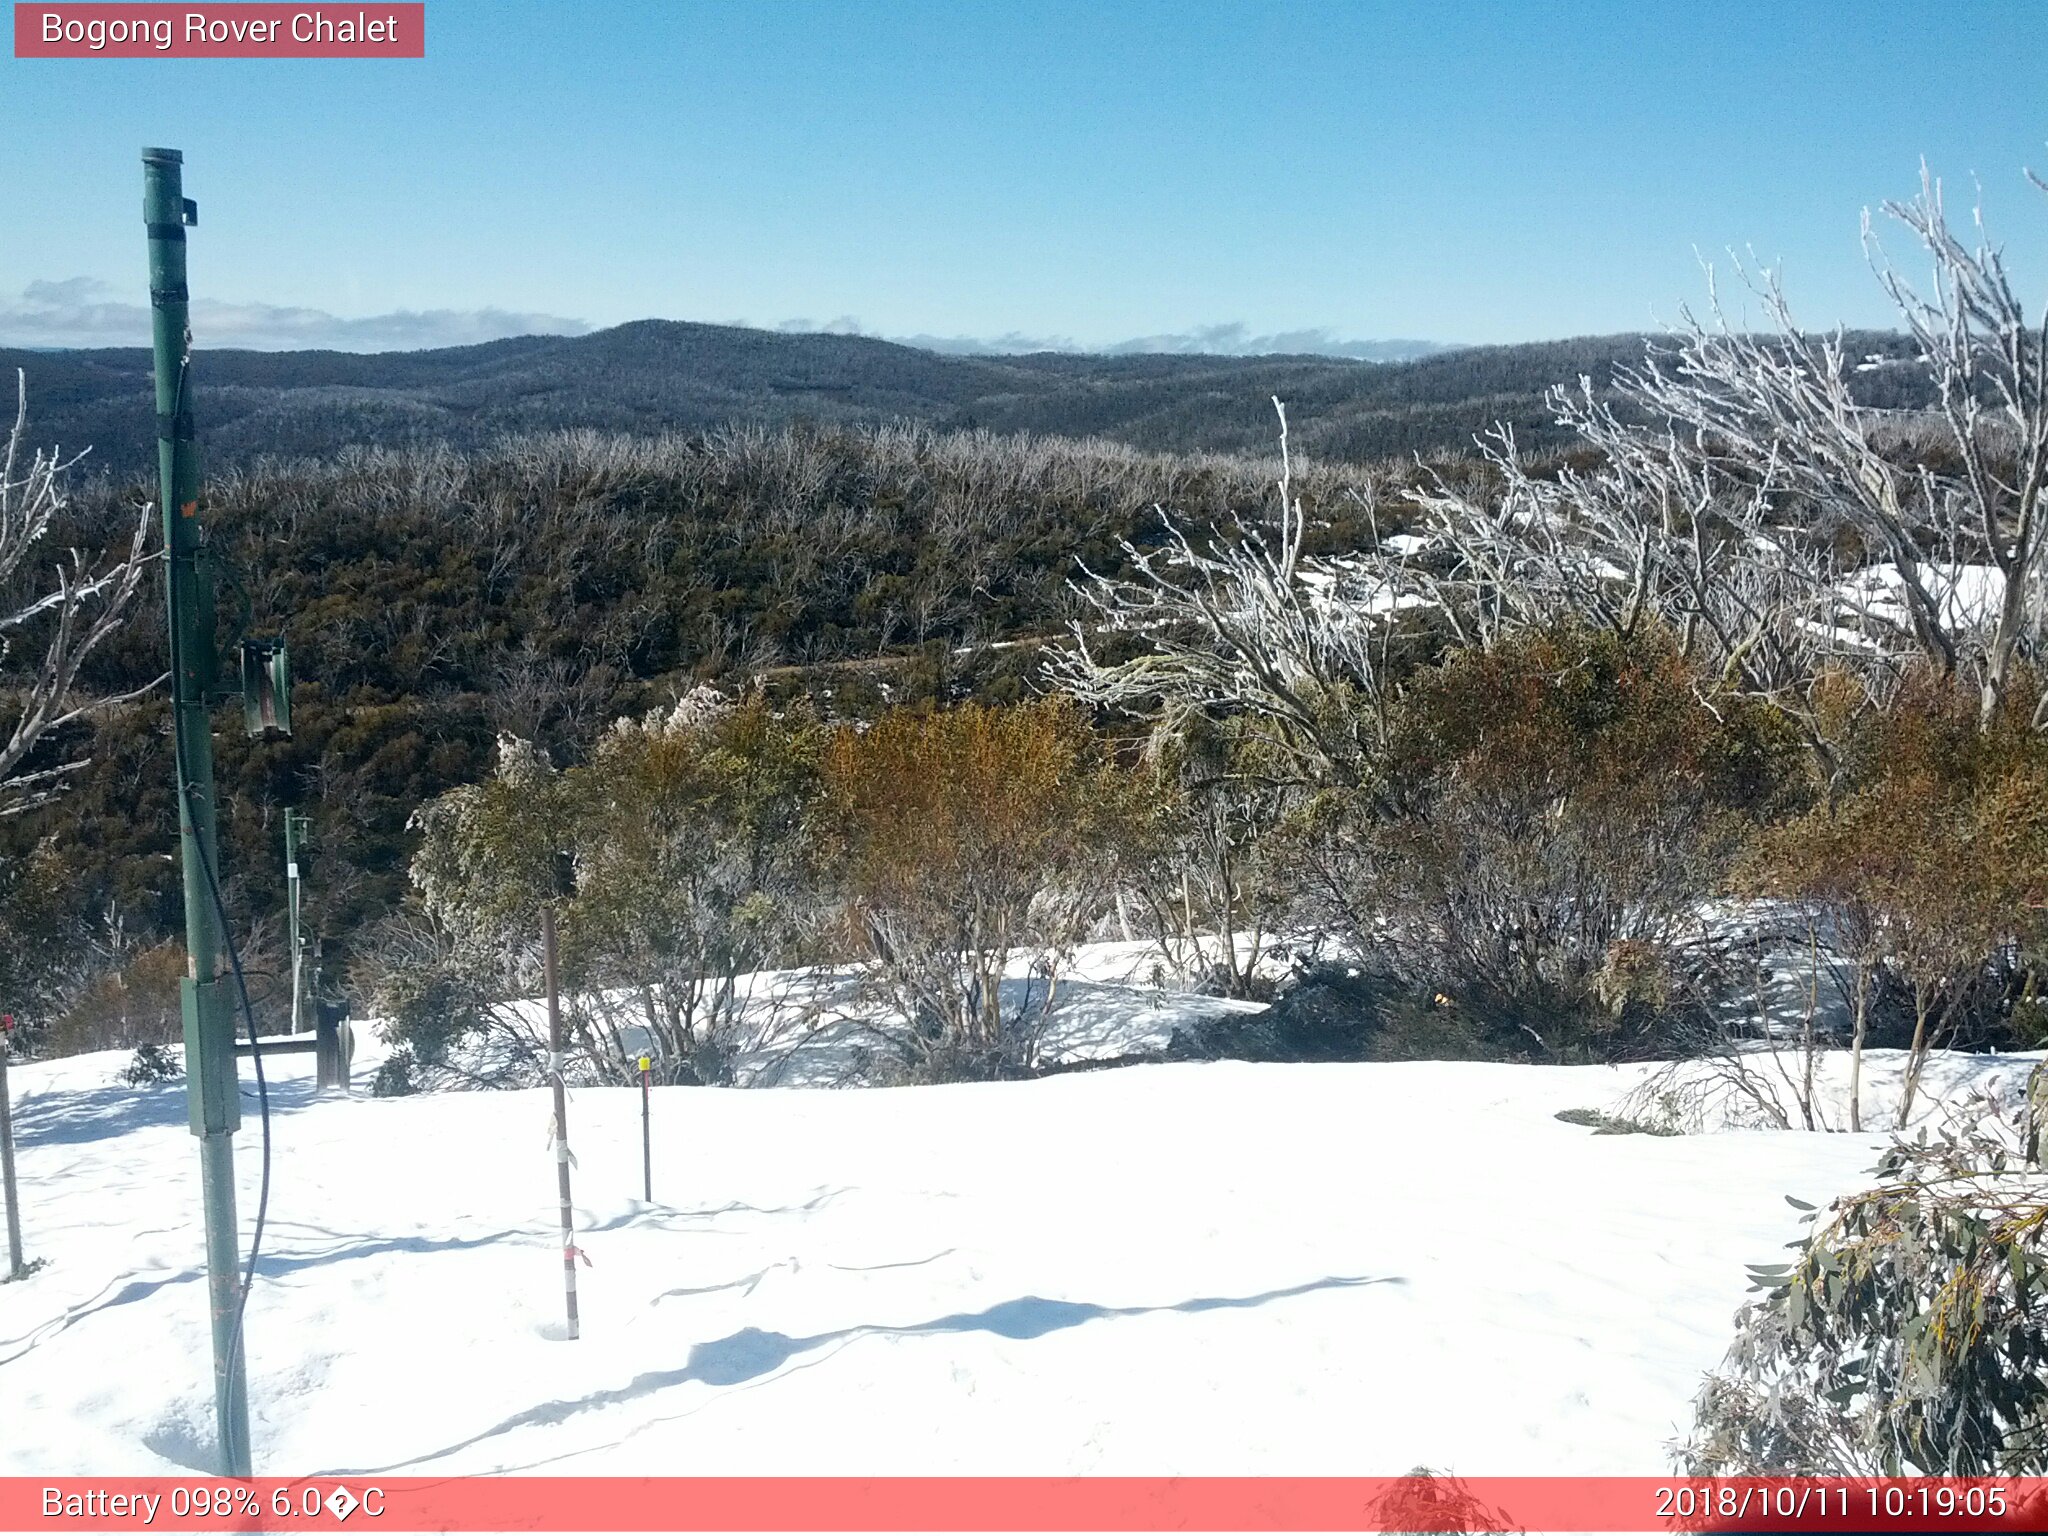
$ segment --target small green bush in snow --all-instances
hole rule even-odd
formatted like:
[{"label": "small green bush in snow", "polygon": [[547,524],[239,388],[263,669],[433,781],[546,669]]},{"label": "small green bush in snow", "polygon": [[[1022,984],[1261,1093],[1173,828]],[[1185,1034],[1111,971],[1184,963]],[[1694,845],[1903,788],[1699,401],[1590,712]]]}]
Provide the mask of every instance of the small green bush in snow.
[{"label": "small green bush in snow", "polygon": [[2048,1471],[2048,1176],[2027,1164],[1993,1130],[1973,1129],[1895,1143],[1878,1163],[1876,1185],[1802,1218],[1817,1230],[1797,1243],[1794,1262],[1752,1267],[1753,1287],[1763,1293],[1738,1313],[1736,1341],[1697,1397],[1695,1432],[1677,1456],[1687,1475],[1789,1474],[1896,1476],[2037,1475]]}]

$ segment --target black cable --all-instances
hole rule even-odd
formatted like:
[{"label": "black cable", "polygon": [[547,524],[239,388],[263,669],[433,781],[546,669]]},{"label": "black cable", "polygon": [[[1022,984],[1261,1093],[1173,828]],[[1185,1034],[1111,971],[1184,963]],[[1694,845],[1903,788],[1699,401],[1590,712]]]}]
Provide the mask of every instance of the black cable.
[{"label": "black cable", "polygon": [[[240,1358],[247,1299],[251,1290],[267,1216],[271,1177],[272,1135],[267,1087],[254,1015],[229,916],[214,866],[199,835],[200,824],[182,750],[173,750],[186,820],[194,828],[193,845],[205,875],[236,985],[240,1007],[246,1024],[257,1084],[262,1135],[262,1150],[259,1198],[249,1254],[236,1304],[235,1326],[225,1368],[230,1379]],[[189,374],[190,333],[188,328],[174,398],[173,419],[183,410]],[[174,623],[171,627],[173,674],[183,667],[178,630]]]},{"label": "black cable", "polygon": [[251,1289],[267,1215],[271,1177],[272,1136],[267,1087],[255,1021],[238,952],[231,934],[231,924],[213,865],[196,833],[197,818],[192,816],[192,792],[189,782],[182,785],[188,813],[195,827],[194,845],[205,874],[236,984],[242,1013],[247,1026],[257,1084],[262,1135],[261,1171],[258,1202],[248,1259],[237,1299],[234,1335],[227,1361],[230,1376],[240,1354],[247,1299]]}]

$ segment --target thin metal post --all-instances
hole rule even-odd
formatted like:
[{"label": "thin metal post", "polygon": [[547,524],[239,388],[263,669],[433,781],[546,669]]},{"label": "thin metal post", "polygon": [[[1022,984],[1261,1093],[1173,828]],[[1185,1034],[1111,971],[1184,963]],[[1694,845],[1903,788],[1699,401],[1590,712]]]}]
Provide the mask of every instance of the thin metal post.
[{"label": "thin metal post", "polygon": [[300,839],[306,820],[301,813],[288,809],[284,812],[288,897],[289,952],[291,957],[292,990],[291,1030],[295,1035],[303,1032],[302,972],[304,955],[300,929],[301,893],[299,854]]},{"label": "thin metal post", "polygon": [[27,1272],[22,1243],[9,1085],[7,1036],[13,1031],[10,1015],[0,1026],[0,1185],[6,1205],[8,1253],[9,1264],[7,1278],[13,1280],[24,1278]]},{"label": "thin metal post", "polygon": [[643,1097],[643,1172],[644,1200],[651,1205],[651,1060],[649,1055],[643,1054],[637,1060],[642,1079]]},{"label": "thin metal post", "polygon": [[240,1283],[232,1137],[240,1121],[233,1012],[222,976],[222,932],[213,889],[219,878],[210,711],[218,681],[212,572],[198,519],[200,477],[192,411],[185,232],[198,212],[182,195],[182,155],[174,149],[143,150],[161,500],[166,561],[172,702],[188,960],[181,988],[191,1129],[200,1138],[219,1459],[224,1476],[250,1475],[245,1372],[237,1335]]},{"label": "thin metal post", "polygon": [[564,1038],[559,999],[558,954],[554,905],[543,905],[541,916],[548,1013],[555,1144],[563,1253],[567,1335],[571,1340],[580,1337],[576,1267],[579,1252],[574,1239],[570,1152],[566,1124],[566,1090],[564,1078]]}]

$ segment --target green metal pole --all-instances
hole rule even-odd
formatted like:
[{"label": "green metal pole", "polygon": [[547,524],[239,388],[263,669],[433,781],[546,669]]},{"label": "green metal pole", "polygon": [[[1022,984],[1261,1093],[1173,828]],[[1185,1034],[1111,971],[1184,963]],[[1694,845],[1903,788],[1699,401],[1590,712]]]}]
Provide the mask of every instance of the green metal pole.
[{"label": "green metal pole", "polygon": [[182,994],[191,1130],[200,1138],[219,1453],[222,1475],[247,1477],[251,1471],[245,1374],[237,1334],[241,1282],[232,1139],[239,1116],[233,1009],[222,972],[222,930],[214,892],[219,878],[210,715],[217,678],[213,578],[197,516],[201,481],[192,419],[185,232],[197,211],[182,195],[182,154],[174,149],[143,150],[162,511],[166,560],[172,696],[188,958]]},{"label": "green metal pole", "polygon": [[289,947],[292,970],[292,1004],[291,1027],[294,1034],[302,1033],[302,989],[303,953],[300,931],[301,890],[299,856],[300,839],[307,820],[304,814],[288,809],[285,813],[285,836],[288,890]]},{"label": "green metal pole", "polygon": [[24,1279],[28,1273],[23,1254],[7,1066],[9,1040],[13,1027],[13,1015],[0,1016],[0,1198],[5,1201],[8,1253],[5,1280]]}]

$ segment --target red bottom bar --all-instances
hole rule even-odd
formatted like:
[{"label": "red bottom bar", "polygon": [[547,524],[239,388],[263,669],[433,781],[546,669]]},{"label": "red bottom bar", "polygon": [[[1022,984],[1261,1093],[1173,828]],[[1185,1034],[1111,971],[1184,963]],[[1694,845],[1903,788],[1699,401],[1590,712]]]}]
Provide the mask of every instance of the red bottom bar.
[{"label": "red bottom bar", "polygon": [[0,1479],[0,1530],[604,1532],[882,1532],[1397,1531],[1654,1532],[2048,1532],[2048,1478],[2009,1479],[1343,1478],[400,1478],[323,1476],[300,1479]]}]

